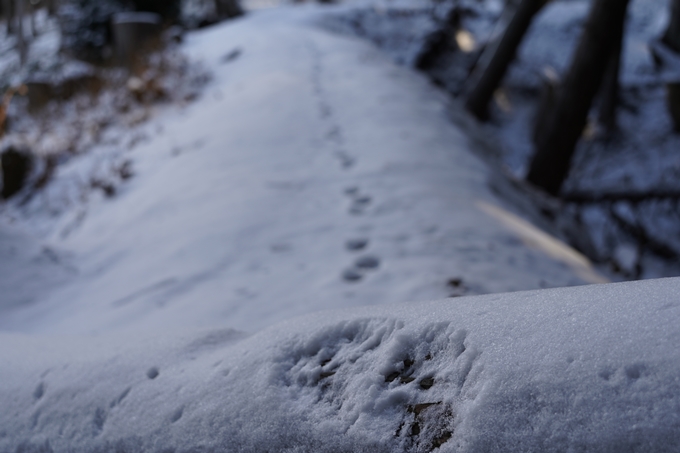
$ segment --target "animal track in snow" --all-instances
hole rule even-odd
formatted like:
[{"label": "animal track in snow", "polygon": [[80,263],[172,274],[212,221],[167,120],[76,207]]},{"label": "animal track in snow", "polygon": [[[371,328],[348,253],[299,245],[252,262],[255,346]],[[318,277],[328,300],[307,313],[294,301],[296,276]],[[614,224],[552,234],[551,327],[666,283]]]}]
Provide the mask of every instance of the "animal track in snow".
[{"label": "animal track in snow", "polygon": [[355,187],[350,187],[344,190],[345,195],[350,198],[350,203],[349,213],[355,215],[360,215],[364,213],[368,207],[372,202],[372,197],[366,194],[362,194],[359,188]]},{"label": "animal track in snow", "polygon": [[[464,331],[455,331],[446,323],[425,325],[415,329],[409,329],[400,321],[388,319],[359,319],[324,327],[314,336],[297,344],[293,362],[287,361],[287,370],[284,374],[283,385],[297,388],[296,393],[306,394],[326,411],[335,411],[339,420],[361,420],[369,430],[374,426],[385,426],[384,417],[386,413],[399,414],[398,420],[386,434],[394,437],[405,452],[431,452],[454,437],[455,408],[453,403],[466,384],[479,354],[465,346],[467,336]],[[383,421],[371,422],[372,416]]]},{"label": "animal track in snow", "polygon": [[170,417],[170,422],[173,423],[174,423],[180,420],[183,414],[184,408],[185,407],[181,407],[174,411]]},{"label": "animal track in snow", "polygon": [[149,369],[146,374],[149,379],[152,380],[156,379],[159,375],[159,371],[157,367],[153,367]]},{"label": "animal track in snow", "polygon": [[363,277],[363,276],[364,275],[355,269],[351,268],[344,271],[343,270],[342,277],[343,279],[348,282],[356,282],[360,281]]},{"label": "animal track in snow", "polygon": [[44,395],[46,386],[44,382],[40,382],[38,386],[36,388],[33,393],[33,396],[36,401],[41,399]]},{"label": "animal track in snow", "polygon": [[93,425],[95,429],[95,435],[99,434],[103,431],[106,421],[108,414],[103,408],[99,407],[95,411],[92,421]]},{"label": "animal track in snow", "polygon": [[377,269],[380,265],[380,260],[377,256],[367,255],[359,258],[355,261],[355,266],[360,269],[372,270]]},{"label": "animal track in snow", "polygon": [[451,439],[453,435],[453,428],[454,416],[451,407],[440,401],[431,403],[422,403],[408,406],[407,410],[407,414],[408,421],[404,421],[396,431],[395,436],[403,439],[407,451],[426,452],[430,452],[438,448]]},{"label": "animal track in snow", "polygon": [[355,165],[356,159],[346,150],[344,134],[341,125],[335,120],[333,109],[328,99],[328,96],[322,82],[323,65],[322,64],[322,55],[318,48],[311,42],[309,45],[312,56],[311,81],[312,89],[318,105],[319,117],[326,126],[326,132],[324,139],[331,149],[334,155],[338,160],[342,169],[350,169]]},{"label": "animal track in snow", "polygon": [[364,250],[369,244],[369,240],[364,238],[359,238],[357,239],[351,239],[346,242],[345,246],[348,251],[353,251],[351,252]]},{"label": "animal track in snow", "polygon": [[110,407],[111,409],[117,406],[127,397],[131,390],[131,387],[128,387],[115,399],[110,403]]},{"label": "animal track in snow", "polygon": [[220,63],[225,64],[234,61],[240,57],[243,51],[239,48],[235,48],[220,58]]}]

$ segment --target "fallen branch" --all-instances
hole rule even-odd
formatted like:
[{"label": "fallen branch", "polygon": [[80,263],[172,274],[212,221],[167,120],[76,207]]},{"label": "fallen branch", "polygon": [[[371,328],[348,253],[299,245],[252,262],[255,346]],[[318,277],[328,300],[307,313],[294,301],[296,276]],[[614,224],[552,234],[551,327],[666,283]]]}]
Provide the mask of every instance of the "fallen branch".
[{"label": "fallen branch", "polygon": [[638,224],[632,224],[617,213],[612,208],[610,211],[611,216],[623,231],[633,237],[637,243],[651,252],[665,259],[677,259],[680,255],[678,252],[668,245],[650,236],[642,225]]}]

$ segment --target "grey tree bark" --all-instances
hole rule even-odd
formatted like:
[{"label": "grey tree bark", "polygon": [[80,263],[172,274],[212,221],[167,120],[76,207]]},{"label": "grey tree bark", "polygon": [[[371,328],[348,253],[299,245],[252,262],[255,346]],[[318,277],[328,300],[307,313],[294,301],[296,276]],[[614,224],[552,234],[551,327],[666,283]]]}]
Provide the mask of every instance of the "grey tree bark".
[{"label": "grey tree bark", "polygon": [[617,38],[622,32],[629,0],[595,0],[592,6],[582,34],[568,70],[558,91],[557,102],[546,123],[546,129],[536,147],[527,178],[529,182],[553,195],[558,195],[568,174],[575,147],[584,130],[590,109],[601,85],[611,58],[617,44]]}]

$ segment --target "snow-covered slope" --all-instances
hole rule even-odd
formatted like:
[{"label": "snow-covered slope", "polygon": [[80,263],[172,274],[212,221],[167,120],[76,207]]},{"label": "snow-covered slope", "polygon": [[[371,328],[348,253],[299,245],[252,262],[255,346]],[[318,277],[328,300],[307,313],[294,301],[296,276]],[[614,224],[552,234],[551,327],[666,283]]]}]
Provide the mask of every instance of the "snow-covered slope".
[{"label": "snow-covered slope", "polygon": [[352,451],[531,452],[599,451],[676,452],[680,447],[680,295],[680,279],[662,280],[472,297],[418,304],[380,306],[321,313],[286,321],[245,339],[232,330],[105,336],[84,342],[72,337],[32,337],[2,333],[0,353],[0,452],[91,452],[95,451],[146,452],[233,451],[348,452]]}]

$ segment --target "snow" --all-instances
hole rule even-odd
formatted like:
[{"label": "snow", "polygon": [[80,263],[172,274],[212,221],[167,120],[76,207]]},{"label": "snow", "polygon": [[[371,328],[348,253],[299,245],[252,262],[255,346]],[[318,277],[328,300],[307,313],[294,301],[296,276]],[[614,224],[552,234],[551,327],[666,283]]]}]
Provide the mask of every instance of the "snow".
[{"label": "snow", "polygon": [[680,305],[677,279],[482,296],[416,304],[378,306],[319,313],[284,322],[248,337],[228,329],[188,333],[181,330],[96,337],[85,342],[73,336],[47,337],[1,333],[0,401],[3,408],[0,450],[13,451],[19,444],[24,451],[350,451],[432,451],[482,451],[677,451],[680,431],[679,331]]},{"label": "snow", "polygon": [[[501,170],[489,163],[478,131],[452,122],[455,106],[423,76],[398,65],[367,41],[327,32],[328,15],[346,7],[300,6],[262,10],[226,24],[191,33],[181,50],[195,63],[212,74],[195,102],[147,109],[145,121],[109,129],[98,144],[58,166],[49,186],[26,203],[8,201],[0,213],[0,452],[373,451],[676,451],[680,437],[678,279],[463,297],[459,296],[604,282],[606,278],[582,255],[559,240]],[[81,178],[102,177],[125,161],[135,176],[116,183],[115,195],[106,197],[97,187],[61,202]]]},{"label": "snow", "polygon": [[[530,248],[517,229],[495,220],[479,203],[512,216],[512,208],[493,194],[486,181],[505,178],[469,151],[472,146],[463,132],[449,121],[447,99],[420,76],[396,66],[369,43],[326,33],[315,26],[316,9],[269,10],[226,25],[190,35],[184,51],[212,72],[212,79],[196,103],[157,112],[149,121],[130,133],[146,137],[130,151],[106,144],[61,166],[46,197],[72,186],[72,179],[83,173],[82,168],[108,167],[107,162],[130,160],[135,177],[118,188],[115,198],[100,196],[55,218],[25,217],[21,207],[8,211],[38,226],[53,249],[72,255],[78,274],[36,304],[8,313],[0,319],[1,328],[24,332],[87,333],[180,326],[247,326],[250,332],[292,316],[323,309],[441,298],[452,294],[447,281],[461,278],[468,293],[474,294],[600,282],[602,278],[585,259],[561,259],[535,240]],[[345,242],[360,239],[369,243],[363,251],[347,250]],[[360,266],[365,255],[378,258],[377,270]],[[39,207],[41,198],[36,198],[31,212]]]}]

